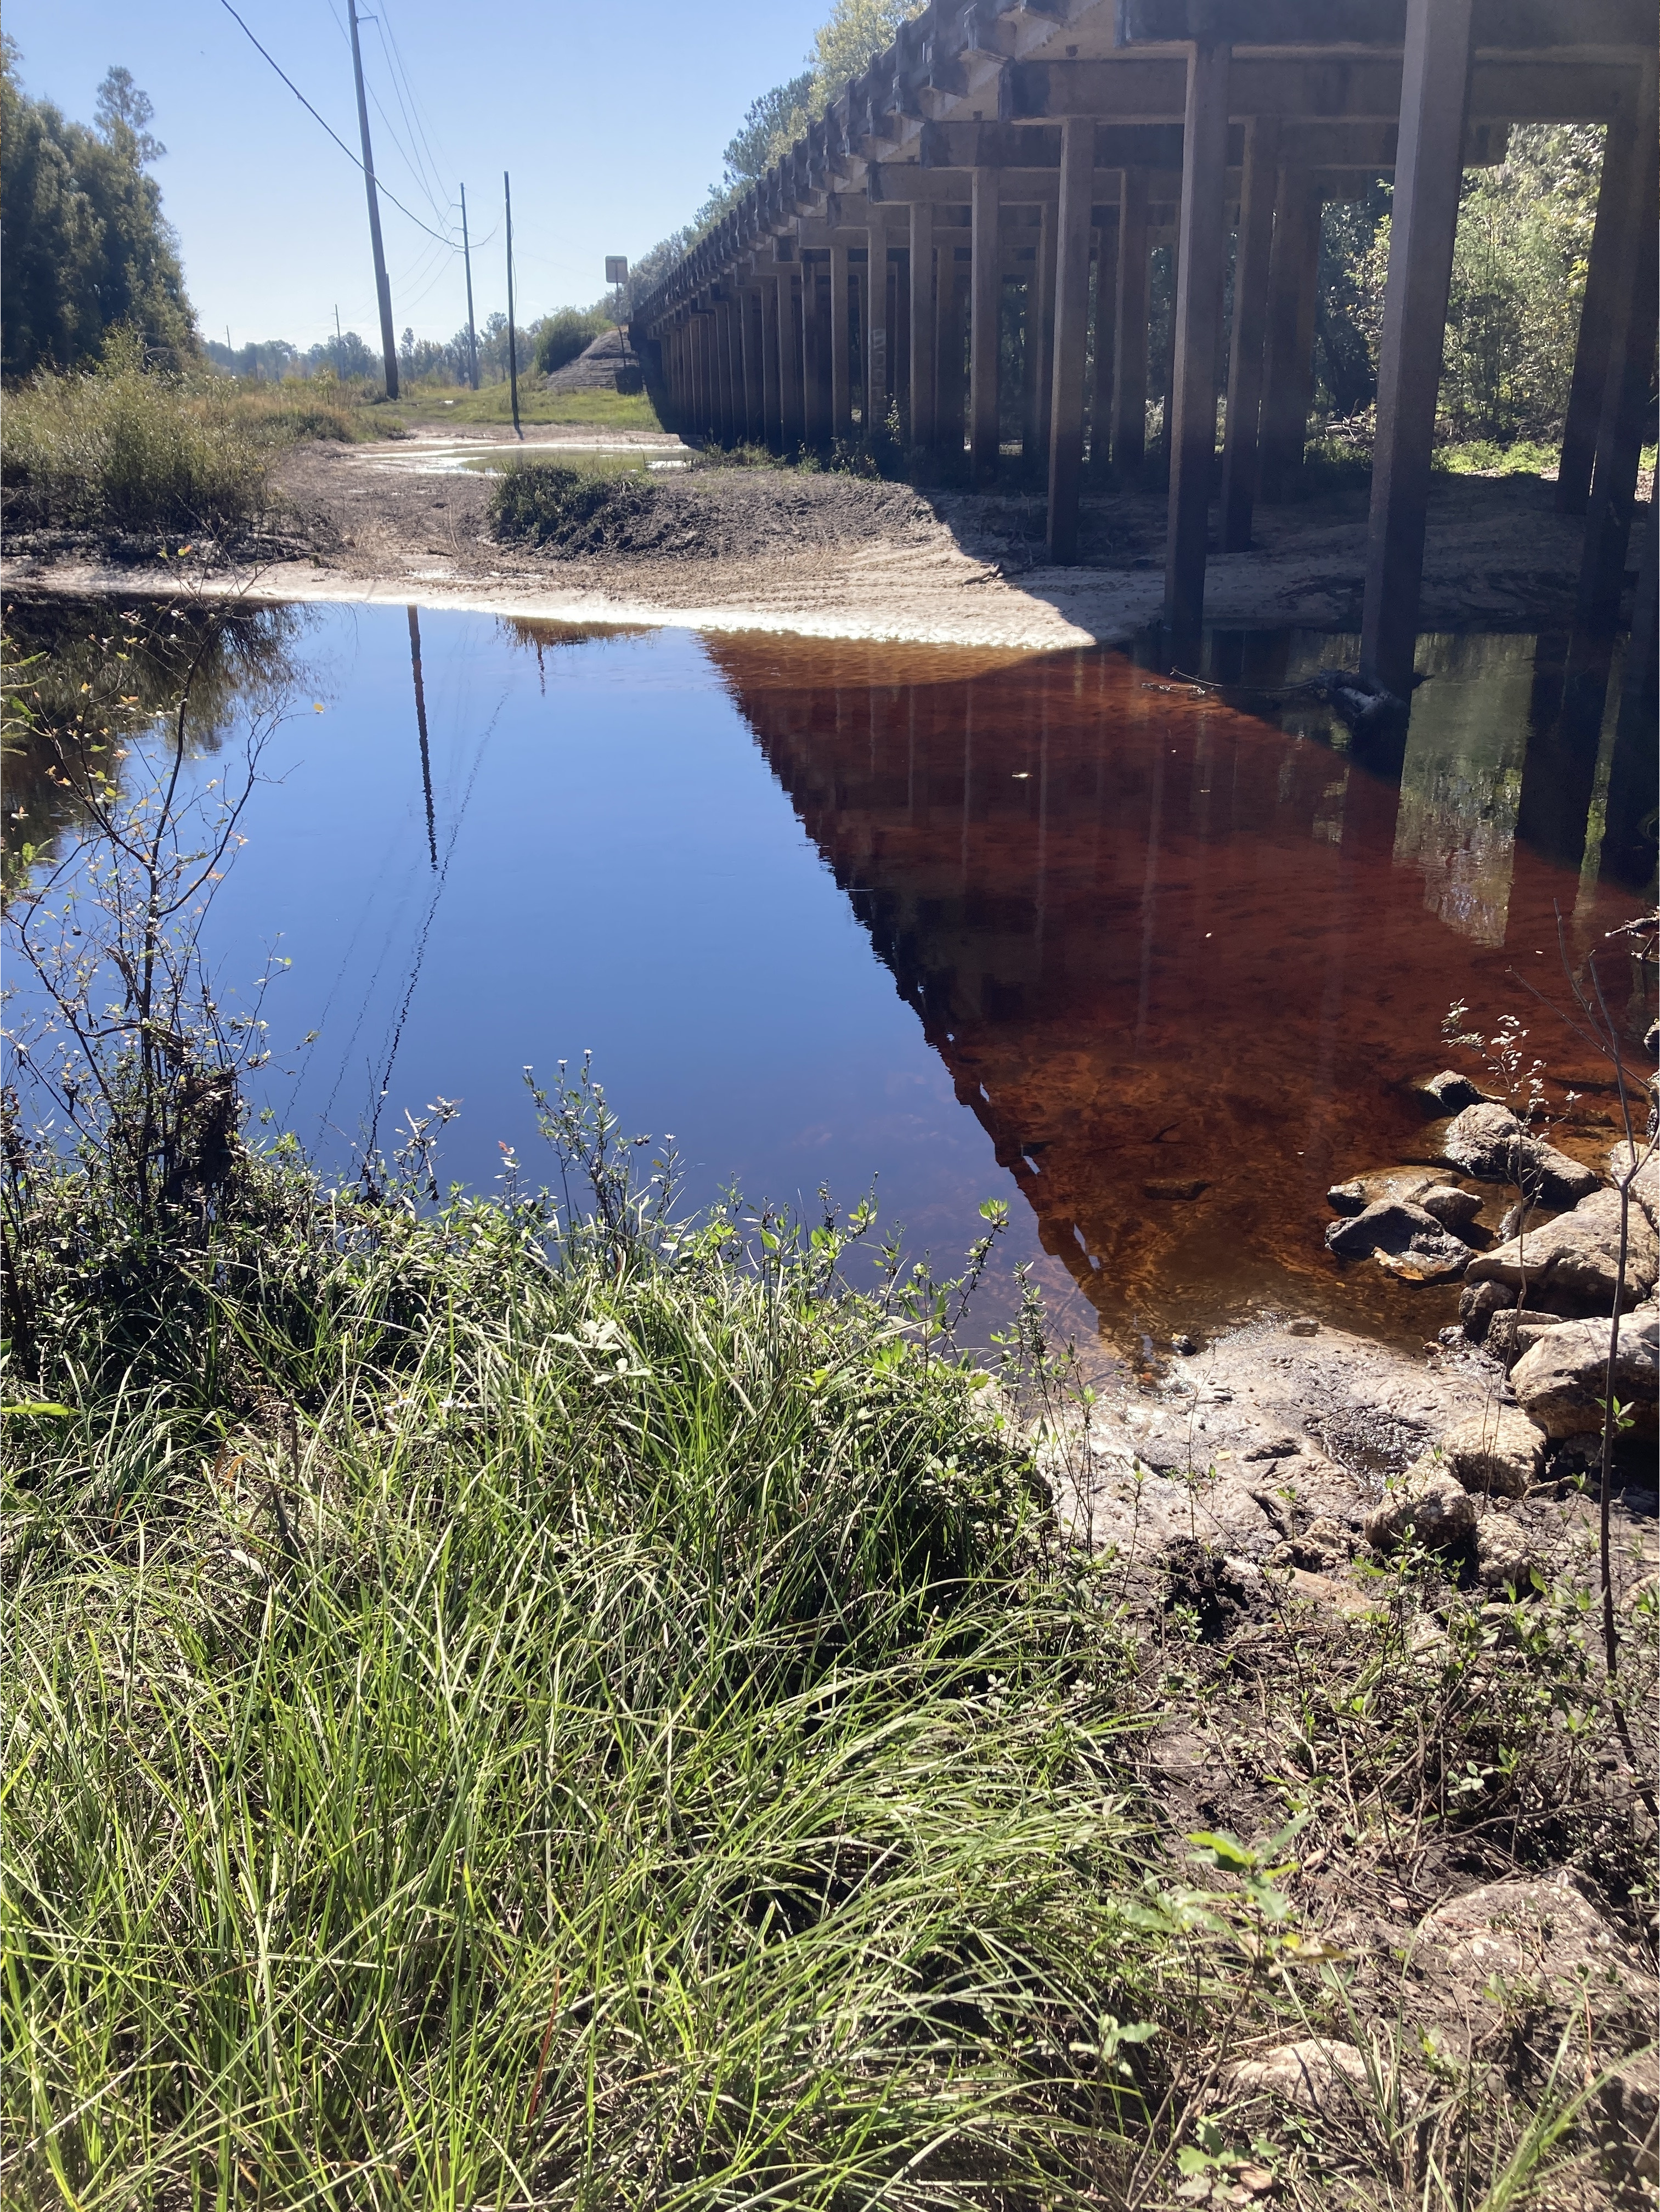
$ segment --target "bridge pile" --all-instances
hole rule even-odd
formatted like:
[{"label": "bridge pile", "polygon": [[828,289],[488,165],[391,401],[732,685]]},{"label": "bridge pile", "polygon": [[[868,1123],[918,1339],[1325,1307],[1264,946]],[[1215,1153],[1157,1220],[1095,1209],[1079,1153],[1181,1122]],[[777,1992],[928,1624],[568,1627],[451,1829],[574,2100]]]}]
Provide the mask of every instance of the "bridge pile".
[{"label": "bridge pile", "polygon": [[[1227,372],[1216,550],[1248,548],[1255,501],[1283,499],[1302,463],[1310,403],[1321,208],[1392,173],[1395,192],[1380,359],[1363,645],[1364,672],[1400,696],[1411,681],[1437,394],[1462,169],[1502,159],[1511,125],[1529,121],[1606,125],[1604,166],[1558,484],[1562,508],[1587,515],[1579,617],[1594,628],[1616,620],[1656,348],[1656,22],[1647,0],[933,0],[635,311],[632,332],[671,422],[687,434],[823,450],[897,418],[919,465],[968,466],[981,486],[995,482],[1000,454],[1000,332],[1009,286],[1023,336],[1020,408],[1026,453],[1048,459],[1048,556],[1057,564],[1077,559],[1079,490],[1087,470],[1138,471],[1146,434],[1149,253],[1172,246],[1176,273],[1166,404],[1169,495],[1164,620],[1175,651],[1185,650],[1202,616],[1225,336]],[[1236,233],[1231,323],[1223,313],[1231,232]]]}]

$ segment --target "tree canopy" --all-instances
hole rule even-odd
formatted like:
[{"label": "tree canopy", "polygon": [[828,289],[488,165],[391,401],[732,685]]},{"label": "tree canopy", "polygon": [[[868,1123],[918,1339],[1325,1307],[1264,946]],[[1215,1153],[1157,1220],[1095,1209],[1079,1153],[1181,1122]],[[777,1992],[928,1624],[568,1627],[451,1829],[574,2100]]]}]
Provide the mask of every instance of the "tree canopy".
[{"label": "tree canopy", "polygon": [[110,330],[125,325],[139,331],[148,358],[174,367],[199,352],[194,317],[185,294],[175,236],[162,216],[160,189],[146,171],[166,150],[149,130],[154,108],[125,68],[112,67],[99,90],[95,123],[92,127],[68,120],[55,105],[26,95],[17,80],[17,47],[9,39],[0,40],[0,373],[9,380],[46,367],[66,369],[99,356]]}]

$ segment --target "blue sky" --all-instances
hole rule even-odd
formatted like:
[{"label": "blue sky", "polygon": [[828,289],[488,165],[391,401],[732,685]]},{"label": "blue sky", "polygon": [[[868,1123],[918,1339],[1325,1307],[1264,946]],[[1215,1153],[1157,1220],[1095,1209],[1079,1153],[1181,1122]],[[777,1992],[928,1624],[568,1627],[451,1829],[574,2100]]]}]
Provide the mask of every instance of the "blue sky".
[{"label": "blue sky", "polygon": [[[363,24],[366,71],[389,121],[370,106],[377,170],[406,207],[441,228],[418,174],[441,204],[465,179],[475,241],[474,283],[479,319],[506,303],[500,223],[502,168],[513,173],[518,299],[521,319],[601,294],[606,253],[637,255],[688,218],[720,173],[720,155],[752,98],[800,68],[826,0],[630,0],[627,7],[585,0],[500,0],[487,10],[422,0],[359,0],[380,20]],[[7,0],[6,28],[21,49],[24,88],[90,121],[98,82],[111,63],[125,64],[155,105],[155,131],[170,150],[156,170],[204,335],[313,342],[332,333],[334,312],[373,340],[376,318],[362,178],[249,44],[219,0]],[[234,0],[252,29],[342,137],[357,144],[344,0]],[[461,262],[387,206],[383,209],[396,327],[446,338],[465,319]],[[400,104],[388,43],[403,61],[431,156],[429,166]]]}]

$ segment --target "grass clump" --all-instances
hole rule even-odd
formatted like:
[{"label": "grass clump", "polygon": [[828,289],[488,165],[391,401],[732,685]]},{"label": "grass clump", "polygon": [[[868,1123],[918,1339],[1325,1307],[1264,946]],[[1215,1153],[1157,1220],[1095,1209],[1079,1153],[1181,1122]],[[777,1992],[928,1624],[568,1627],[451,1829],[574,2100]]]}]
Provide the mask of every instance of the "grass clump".
[{"label": "grass clump", "polygon": [[[693,1231],[642,1226],[601,1165],[593,1214],[574,1227],[548,1200],[420,1207],[410,1184],[329,1195],[291,1162],[248,1161],[240,1208],[258,1237],[214,1232],[164,1295],[100,1305],[95,1272],[8,1421],[5,1538],[17,1626],[8,1745],[6,2124],[16,2202],[416,2205],[1008,2201],[1044,2185],[1068,2202],[1123,2161],[1151,1984],[1128,1910],[1137,1881],[1117,1753],[1119,1648],[1087,1624],[1055,1577],[1034,1469],[957,1362],[923,1357],[875,1306],[838,1288],[835,1225],[799,1240],[766,1225],[752,1263],[724,1216]],[[37,1161],[28,1202],[76,1242],[89,1233],[72,1173]],[[584,1080],[544,1112],[593,1161],[604,1152],[604,1101]]]}]

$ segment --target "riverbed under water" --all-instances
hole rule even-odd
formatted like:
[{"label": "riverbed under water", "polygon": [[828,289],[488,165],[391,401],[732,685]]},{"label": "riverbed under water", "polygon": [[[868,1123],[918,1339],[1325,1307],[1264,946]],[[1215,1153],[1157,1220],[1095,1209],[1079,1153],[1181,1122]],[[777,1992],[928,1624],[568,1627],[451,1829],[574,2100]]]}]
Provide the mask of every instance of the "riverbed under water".
[{"label": "riverbed under water", "polygon": [[[447,1176],[488,1188],[512,1146],[528,1179],[541,1173],[523,1073],[587,1053],[629,1128],[675,1135],[695,1204],[729,1187],[816,1218],[821,1183],[845,1206],[875,1186],[881,1217],[948,1268],[978,1231],[981,1200],[1012,1201],[1009,1256],[1030,1258],[1070,1328],[1126,1349],[1272,1312],[1305,1312],[1414,1344],[1452,1316],[1456,1292],[1408,1288],[1323,1250],[1331,1181],[1423,1154],[1424,1121],[1405,1085],[1449,1061],[1440,1028],[1450,1001],[1523,1015],[1559,1073],[1602,1079],[1524,987],[1566,1002],[1556,914],[1572,957],[1640,908],[1651,853],[1637,803],[1653,773],[1615,738],[1612,696],[1563,672],[1563,641],[1512,635],[1427,640],[1405,742],[1359,743],[1300,681],[1354,654],[1354,641],[1293,633],[1212,637],[1205,668],[1235,688],[1201,694],[1115,650],[1034,657],[674,631],[601,635],[394,606],[289,611],[287,703],[209,928],[227,1005],[275,950],[292,963],[265,1002],[277,1053],[258,1100],[336,1172],[439,1097],[461,1102],[441,1153]],[[1588,1088],[1561,1139],[1591,1158],[1609,1138],[1608,1093]],[[232,729],[188,773],[222,771]]]}]

